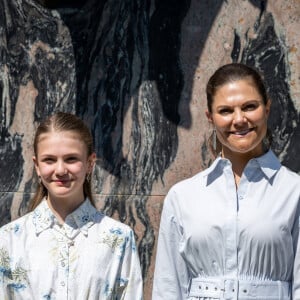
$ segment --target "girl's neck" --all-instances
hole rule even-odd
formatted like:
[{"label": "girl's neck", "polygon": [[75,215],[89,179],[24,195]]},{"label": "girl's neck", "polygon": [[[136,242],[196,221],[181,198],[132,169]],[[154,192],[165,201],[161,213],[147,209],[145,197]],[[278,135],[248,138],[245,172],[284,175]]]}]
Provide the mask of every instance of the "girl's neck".
[{"label": "girl's neck", "polygon": [[74,199],[69,200],[65,199],[56,199],[50,198],[49,195],[47,198],[47,202],[49,207],[58,220],[60,224],[64,223],[67,216],[77,209],[84,201],[84,197],[81,198],[81,200],[74,201]]}]

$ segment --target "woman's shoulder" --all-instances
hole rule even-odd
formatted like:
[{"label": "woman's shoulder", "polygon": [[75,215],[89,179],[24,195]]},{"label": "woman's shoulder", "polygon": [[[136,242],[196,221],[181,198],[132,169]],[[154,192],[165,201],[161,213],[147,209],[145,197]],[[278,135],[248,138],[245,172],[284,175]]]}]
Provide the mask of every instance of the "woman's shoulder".
[{"label": "woman's shoulder", "polygon": [[171,187],[169,191],[171,192],[175,191],[179,191],[184,190],[182,191],[189,190],[193,187],[195,186],[199,187],[202,185],[206,184],[209,174],[217,172],[219,166],[222,161],[221,159],[217,158],[210,166],[187,178],[183,179],[176,183],[172,186]]},{"label": "woman's shoulder", "polygon": [[294,171],[292,170],[288,167],[284,165],[281,165],[281,167],[278,173],[278,179],[283,180],[289,184],[296,184],[300,189],[300,175]]}]

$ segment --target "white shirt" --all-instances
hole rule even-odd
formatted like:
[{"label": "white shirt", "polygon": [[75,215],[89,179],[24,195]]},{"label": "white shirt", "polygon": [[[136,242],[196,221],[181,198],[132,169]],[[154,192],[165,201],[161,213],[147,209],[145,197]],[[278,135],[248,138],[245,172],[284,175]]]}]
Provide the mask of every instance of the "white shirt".
[{"label": "white shirt", "polygon": [[236,280],[261,281],[278,281],[289,282],[293,291],[293,299],[300,299],[300,243],[299,238],[300,176],[281,165],[274,153],[270,151],[264,155],[249,161],[241,177],[237,190],[231,164],[228,159],[217,158],[209,168],[189,179],[182,181],[171,188],[164,202],[159,234],[152,299],[156,300],[165,299],[195,299],[189,296],[190,284],[193,278],[216,279],[232,278]]},{"label": "white shirt", "polygon": [[142,299],[142,281],[139,260],[133,232],[129,227],[104,215],[93,207],[87,199],[82,205],[67,217],[64,224],[60,225],[48,206],[45,200],[32,212],[0,228],[0,299],[46,300],[100,300],[117,299],[138,300]]}]

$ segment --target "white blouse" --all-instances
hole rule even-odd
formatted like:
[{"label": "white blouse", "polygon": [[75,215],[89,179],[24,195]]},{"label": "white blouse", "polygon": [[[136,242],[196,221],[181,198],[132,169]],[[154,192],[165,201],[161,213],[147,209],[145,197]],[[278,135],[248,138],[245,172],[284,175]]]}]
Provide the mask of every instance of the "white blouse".
[{"label": "white blouse", "polygon": [[165,200],[161,220],[158,243],[152,300],[167,299],[261,299],[265,300],[300,299],[300,243],[299,239],[300,191],[300,176],[281,165],[271,150],[270,151],[264,155],[249,161],[242,175],[237,190],[231,164],[228,159],[217,158],[209,168],[189,179],[182,181],[171,188]]},{"label": "white blouse", "polygon": [[117,299],[138,300],[142,299],[142,280],[138,255],[133,232],[128,226],[110,218],[95,209],[87,199],[82,205],[67,217],[64,224],[60,225],[48,206],[46,200],[42,202],[34,211],[0,228],[0,299],[45,300],[100,300]]}]

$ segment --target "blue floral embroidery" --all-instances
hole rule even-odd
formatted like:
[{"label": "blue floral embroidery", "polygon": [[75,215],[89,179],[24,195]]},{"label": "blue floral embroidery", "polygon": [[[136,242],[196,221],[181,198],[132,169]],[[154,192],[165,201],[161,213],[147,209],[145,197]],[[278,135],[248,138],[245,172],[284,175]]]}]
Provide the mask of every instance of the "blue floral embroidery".
[{"label": "blue floral embroidery", "polygon": [[[128,261],[122,259],[126,253],[131,251],[132,244],[134,244],[134,236],[128,227],[122,225],[106,217],[101,213],[95,210],[88,201],[73,214],[70,214],[65,226],[60,227],[56,221],[45,201],[43,201],[35,211],[23,217],[18,221],[4,228],[4,232],[12,239],[16,241],[13,246],[17,247],[16,252],[9,247],[5,246],[6,239],[0,239],[0,296],[2,291],[2,286],[6,287],[6,292],[25,298],[27,294],[33,298],[35,294],[40,300],[52,300],[57,299],[55,286],[53,291],[39,286],[30,286],[29,278],[30,271],[37,260],[33,257],[33,261],[27,261],[30,259],[18,248],[22,246],[23,236],[27,237],[27,235],[34,239],[38,239],[41,232],[50,242],[41,245],[42,249],[48,251],[43,261],[48,265],[48,259],[50,264],[59,262],[59,268],[65,272],[65,276],[76,281],[76,277],[78,273],[78,267],[86,261],[80,260],[79,254],[83,249],[90,250],[85,248],[85,244],[77,243],[76,236],[82,233],[84,237],[91,234],[90,243],[96,243],[97,255],[108,257],[113,261],[112,268],[108,265],[109,271],[107,278],[99,277],[99,284],[94,290],[88,283],[95,278],[88,275],[86,282],[82,282],[83,290],[87,284],[89,288],[88,294],[89,299],[107,299],[116,300],[128,295],[128,299],[136,299],[136,293],[141,294],[140,285],[136,285],[137,289],[131,283],[131,276],[127,280],[126,276],[121,278],[120,274],[131,274],[132,260]],[[132,273],[133,281],[137,278],[140,283],[140,275],[138,268],[137,271]],[[31,226],[30,230],[23,230],[23,220],[26,225]],[[43,276],[43,280],[48,281],[46,272]],[[93,226],[96,229],[89,232],[89,228]],[[75,238],[70,241],[68,234]],[[131,288],[126,291],[129,284],[131,284]],[[50,234],[49,230],[53,231],[54,235]],[[125,271],[122,273],[123,267]]]},{"label": "blue floral embroidery", "polygon": [[19,230],[20,229],[20,225],[19,224],[15,224],[14,229],[14,233],[17,233]]},{"label": "blue floral embroidery", "polygon": [[127,285],[128,281],[128,279],[122,278],[117,278],[117,282],[121,285]]},{"label": "blue floral embroidery", "polygon": [[26,287],[27,286],[21,283],[9,283],[11,284],[7,284],[8,288],[9,288],[16,291],[24,290]]},{"label": "blue floral embroidery", "polygon": [[109,231],[109,233],[105,233],[103,239],[102,237],[102,242],[110,247],[113,253],[116,249],[120,249],[121,251],[119,252],[123,253],[124,247],[124,240],[125,240],[122,234],[123,234],[122,230],[119,228],[111,228]]},{"label": "blue floral embroidery", "polygon": [[132,230],[130,233],[131,247],[132,251],[135,252],[136,250],[136,244],[133,242],[131,242],[135,239],[134,238]]},{"label": "blue floral embroidery", "polygon": [[103,292],[105,296],[109,296],[107,295],[111,294],[112,289],[110,287],[109,282],[106,282],[105,286],[104,287],[104,291]]},{"label": "blue floral embroidery", "polygon": [[11,276],[11,270],[3,266],[0,266],[0,274],[3,274],[4,277],[11,278],[12,274]]},{"label": "blue floral embroidery", "polygon": [[119,228],[111,228],[110,231],[112,234],[121,235],[123,234],[123,231]]},{"label": "blue floral embroidery", "polygon": [[3,275],[3,280],[7,282],[7,286],[11,289],[17,291],[25,289],[27,286],[27,270],[26,270],[22,267],[18,265],[15,269],[11,269],[10,264],[10,259],[9,254],[7,250],[1,247],[0,252],[0,271]]},{"label": "blue floral embroidery", "polygon": [[89,216],[87,215],[83,215],[81,219],[84,224],[88,222],[89,220]]}]

